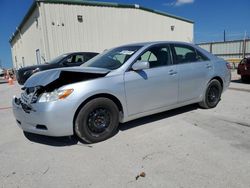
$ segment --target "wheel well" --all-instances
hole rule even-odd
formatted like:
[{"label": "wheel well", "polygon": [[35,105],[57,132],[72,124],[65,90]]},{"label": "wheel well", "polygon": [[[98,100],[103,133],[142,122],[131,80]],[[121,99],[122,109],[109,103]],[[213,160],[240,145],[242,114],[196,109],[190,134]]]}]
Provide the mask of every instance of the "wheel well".
[{"label": "wheel well", "polygon": [[74,116],[73,122],[73,126],[75,125],[75,121],[79,112],[84,105],[90,101],[96,98],[98,98],[102,97],[107,98],[113,101],[117,106],[119,110],[119,111],[123,113],[123,108],[121,102],[114,96],[110,94],[108,94],[102,93],[104,94],[100,94],[94,95],[88,98],[80,104],[80,105],[77,109]]},{"label": "wheel well", "polygon": [[218,80],[220,83],[223,89],[223,80],[218,76],[215,77],[214,77],[209,81],[216,79],[214,80]]}]

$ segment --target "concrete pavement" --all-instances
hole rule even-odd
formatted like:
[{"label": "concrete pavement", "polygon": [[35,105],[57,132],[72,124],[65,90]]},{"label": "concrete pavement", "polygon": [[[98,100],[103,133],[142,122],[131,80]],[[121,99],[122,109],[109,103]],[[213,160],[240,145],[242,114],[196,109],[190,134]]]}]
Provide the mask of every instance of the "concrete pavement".
[{"label": "concrete pavement", "polygon": [[[222,100],[216,108],[208,110],[200,109],[196,105],[192,105],[132,121],[120,126],[120,131],[114,137],[98,144],[86,145],[73,138],[66,137],[60,138],[53,138],[29,134],[25,135],[16,125],[11,109],[2,107],[10,107],[12,95],[20,93],[20,86],[9,86],[5,84],[0,84],[0,173],[0,187],[42,187],[85,187],[125,187],[154,187],[158,188],[175,187],[181,188],[222,187],[243,188],[250,187],[250,97],[249,92],[229,89],[222,96]],[[141,172],[145,172],[145,177],[137,177]]]}]

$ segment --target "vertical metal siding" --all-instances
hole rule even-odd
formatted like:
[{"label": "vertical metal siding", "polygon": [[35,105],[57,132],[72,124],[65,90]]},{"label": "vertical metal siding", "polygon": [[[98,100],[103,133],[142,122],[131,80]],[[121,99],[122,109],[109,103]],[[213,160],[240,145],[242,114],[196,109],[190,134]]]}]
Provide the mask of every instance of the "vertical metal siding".
[{"label": "vertical metal siding", "polygon": [[[39,49],[42,56],[43,54],[44,56],[43,49],[43,40],[41,28],[41,20],[39,10],[36,8],[19,33],[12,42],[11,44],[12,52],[12,59],[14,68],[19,68],[23,66],[22,58],[23,59],[25,60],[25,66],[37,64],[36,54],[36,50]],[[15,62],[15,59],[17,59],[17,62]]]},{"label": "vertical metal siding", "polygon": [[[36,50],[39,49],[41,55],[48,61],[57,56],[63,53],[75,51],[85,51],[102,52],[103,50],[123,44],[130,43],[150,41],[169,40],[193,42],[193,23],[188,22],[139,9],[127,8],[78,5],[43,3],[38,6],[34,11],[24,25],[21,31],[22,36],[17,35],[11,42],[11,46],[13,62],[15,68],[19,68],[22,64],[22,56],[25,60],[25,66],[36,64]],[[77,19],[77,15],[82,15],[83,19],[81,24]],[[170,31],[173,24],[175,27],[174,31]],[[15,63],[15,57],[17,57],[17,67]],[[36,25],[36,18],[38,21],[38,28]]]},{"label": "vertical metal siding", "polygon": [[[62,53],[74,51],[94,51],[101,52],[106,49],[119,45],[127,43],[163,40],[171,40],[192,42],[193,38],[193,24],[187,22],[164,16],[138,9],[134,9],[111,7],[104,7],[76,5],[54,4],[45,4],[45,15],[47,26],[49,46],[51,54],[51,58],[56,56]],[[83,15],[83,23],[78,22],[77,15]],[[171,25],[175,25],[175,30],[171,31]],[[54,21],[55,25],[51,25]]]},{"label": "vertical metal siding", "polygon": [[[199,46],[208,51],[210,51],[209,48],[210,45],[212,45],[212,53],[217,56],[225,59],[236,58],[243,58],[243,51],[244,41],[242,40],[238,41],[234,41],[220,42],[202,44],[198,44]],[[250,40],[246,40],[246,56],[249,56],[250,54]]]},{"label": "vertical metal siding", "polygon": [[246,53],[249,57],[250,55],[250,40],[246,41]]}]

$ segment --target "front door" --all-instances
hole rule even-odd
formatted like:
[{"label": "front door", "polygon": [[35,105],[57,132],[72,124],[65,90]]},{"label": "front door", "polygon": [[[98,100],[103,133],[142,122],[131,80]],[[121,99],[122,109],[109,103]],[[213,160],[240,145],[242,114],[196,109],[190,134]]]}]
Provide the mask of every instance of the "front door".
[{"label": "front door", "polygon": [[176,65],[173,65],[171,56],[170,49],[167,45],[158,46],[152,47],[145,51],[136,61],[148,61],[151,67],[148,69],[138,71],[130,70],[126,72],[124,76],[126,96],[127,102],[128,114],[132,115],[152,110],[170,105],[177,103],[178,89],[178,74],[176,70]]}]

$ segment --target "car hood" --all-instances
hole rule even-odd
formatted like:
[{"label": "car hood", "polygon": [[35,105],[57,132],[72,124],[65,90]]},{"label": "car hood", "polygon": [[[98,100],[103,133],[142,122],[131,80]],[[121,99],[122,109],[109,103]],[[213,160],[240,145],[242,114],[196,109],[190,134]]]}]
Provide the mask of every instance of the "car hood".
[{"label": "car hood", "polygon": [[21,68],[17,71],[22,72],[24,72],[30,70],[34,70],[38,68],[42,70],[45,70],[51,67],[51,65],[49,64],[42,64],[38,65],[34,65]]},{"label": "car hood", "polygon": [[45,71],[40,72],[32,76],[25,82],[24,87],[25,88],[29,88],[39,86],[48,88],[45,90],[53,90],[62,86],[65,85],[73,83],[97,78],[106,76],[110,71],[111,70],[98,68],[80,67],[73,67],[71,68],[65,68],[53,69]]}]

